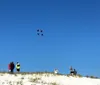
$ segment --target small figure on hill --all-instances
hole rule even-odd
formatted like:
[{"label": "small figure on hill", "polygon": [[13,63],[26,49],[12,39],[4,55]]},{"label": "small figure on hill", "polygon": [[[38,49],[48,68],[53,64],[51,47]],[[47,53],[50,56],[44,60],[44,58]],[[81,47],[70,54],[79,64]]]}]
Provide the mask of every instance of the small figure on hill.
[{"label": "small figure on hill", "polygon": [[20,72],[20,64],[21,63],[17,62],[16,67],[16,71],[19,72]]},{"label": "small figure on hill", "polygon": [[73,72],[73,69],[71,65],[70,69],[70,73],[72,76]]},{"label": "small figure on hill", "polygon": [[74,73],[74,71],[71,65],[70,70],[70,75],[73,75]]},{"label": "small figure on hill", "polygon": [[71,65],[70,70],[70,75],[77,75],[77,73],[76,69],[73,69]]},{"label": "small figure on hill", "polygon": [[11,72],[11,61],[8,65],[8,72]]},{"label": "small figure on hill", "polygon": [[54,69],[54,73],[57,74],[58,74],[58,70],[56,69]]},{"label": "small figure on hill", "polygon": [[74,71],[74,75],[77,75],[77,72],[75,68]]},{"label": "small figure on hill", "polygon": [[13,73],[15,67],[14,62],[11,62],[10,65],[11,69],[11,73]]}]

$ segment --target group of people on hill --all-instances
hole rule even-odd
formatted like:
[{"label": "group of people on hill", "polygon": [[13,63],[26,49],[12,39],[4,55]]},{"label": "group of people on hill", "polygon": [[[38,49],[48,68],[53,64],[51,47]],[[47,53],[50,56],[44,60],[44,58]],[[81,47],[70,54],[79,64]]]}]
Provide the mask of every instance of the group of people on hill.
[{"label": "group of people on hill", "polygon": [[14,68],[16,68],[16,71],[19,72],[20,72],[20,63],[18,61],[15,66],[14,62],[10,62],[8,65],[8,68],[9,72],[13,73],[14,72]]},{"label": "group of people on hill", "polygon": [[[9,72],[13,73],[15,68],[16,68],[16,71],[19,72],[20,72],[20,63],[18,61],[15,66],[14,62],[10,62],[8,65],[8,68]],[[70,75],[77,75],[77,73],[76,69],[73,69],[71,65],[70,70]],[[58,74],[59,71],[56,69],[54,69],[54,73],[57,74]]]},{"label": "group of people on hill", "polygon": [[77,73],[76,69],[73,69],[71,65],[70,70],[70,75],[77,75]]},{"label": "group of people on hill", "polygon": [[[70,75],[77,75],[77,73],[76,69],[73,69],[71,65],[70,70]],[[56,69],[54,69],[54,74],[58,74],[59,71]]]}]

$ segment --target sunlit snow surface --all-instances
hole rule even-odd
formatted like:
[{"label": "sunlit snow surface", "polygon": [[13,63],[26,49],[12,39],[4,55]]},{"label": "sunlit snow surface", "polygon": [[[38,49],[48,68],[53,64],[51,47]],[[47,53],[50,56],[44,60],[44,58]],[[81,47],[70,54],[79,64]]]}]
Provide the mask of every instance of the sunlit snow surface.
[{"label": "sunlit snow surface", "polygon": [[71,77],[71,76],[69,77],[65,75],[57,75],[50,73],[33,73],[27,74],[29,73],[22,74],[24,73],[16,74],[2,73],[0,73],[0,85],[100,85],[100,79],[95,79],[83,77]]}]

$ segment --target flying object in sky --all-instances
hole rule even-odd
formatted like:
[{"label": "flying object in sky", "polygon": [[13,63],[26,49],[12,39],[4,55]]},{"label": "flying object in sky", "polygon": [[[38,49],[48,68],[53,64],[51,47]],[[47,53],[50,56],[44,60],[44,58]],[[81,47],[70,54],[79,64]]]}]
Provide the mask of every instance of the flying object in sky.
[{"label": "flying object in sky", "polygon": [[38,32],[37,35],[40,35]]},{"label": "flying object in sky", "polygon": [[43,32],[43,30],[40,31]]},{"label": "flying object in sky", "polygon": [[43,36],[43,34],[40,35]]},{"label": "flying object in sky", "polygon": [[39,29],[36,31],[39,32]]},{"label": "flying object in sky", "polygon": [[39,29],[37,29],[37,35],[43,36],[44,34],[43,35],[43,30]]},{"label": "flying object in sky", "polygon": [[39,29],[38,28],[37,32],[43,32],[43,30]]}]

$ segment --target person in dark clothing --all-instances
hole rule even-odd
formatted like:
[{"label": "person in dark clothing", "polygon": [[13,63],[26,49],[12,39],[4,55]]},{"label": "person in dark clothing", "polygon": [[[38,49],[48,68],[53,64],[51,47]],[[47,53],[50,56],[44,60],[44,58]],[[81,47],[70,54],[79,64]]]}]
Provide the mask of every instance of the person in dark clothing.
[{"label": "person in dark clothing", "polygon": [[11,73],[13,73],[15,66],[13,62],[12,61],[10,65],[11,67]]},{"label": "person in dark clothing", "polygon": [[70,75],[73,75],[74,73],[74,71],[71,65],[70,70]]},{"label": "person in dark clothing", "polygon": [[77,75],[77,72],[75,68],[74,71],[74,75]]}]

